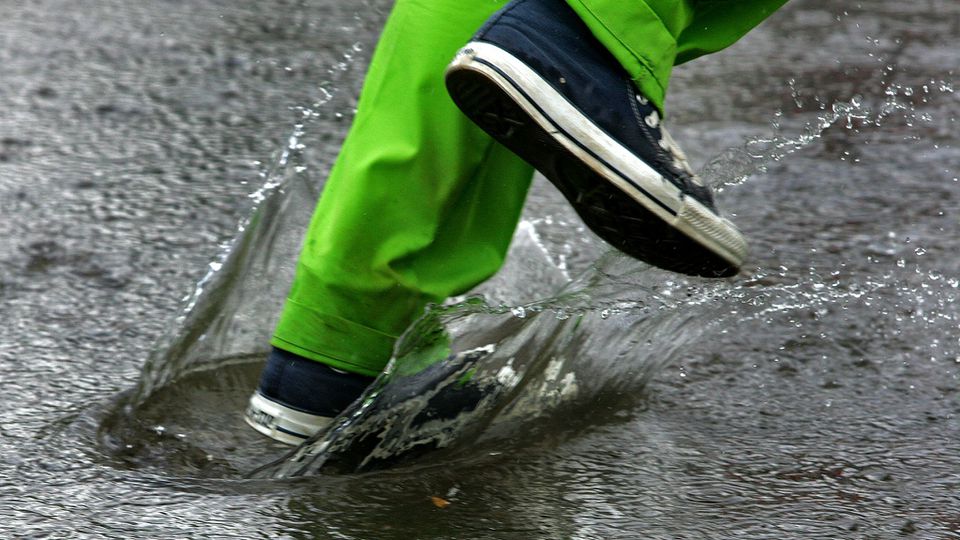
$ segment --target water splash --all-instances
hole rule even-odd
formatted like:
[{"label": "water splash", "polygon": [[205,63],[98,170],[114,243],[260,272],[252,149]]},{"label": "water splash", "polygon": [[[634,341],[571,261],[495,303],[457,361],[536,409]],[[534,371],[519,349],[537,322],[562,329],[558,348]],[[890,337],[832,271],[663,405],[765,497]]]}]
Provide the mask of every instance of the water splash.
[{"label": "water splash", "polygon": [[[421,450],[440,448],[450,456],[495,442],[529,440],[529,430],[586,403],[617,399],[636,404],[650,378],[671,363],[681,362],[687,351],[738,324],[782,318],[799,327],[854,303],[869,302],[882,293],[899,298],[895,311],[913,303],[923,306],[908,315],[918,324],[956,323],[950,307],[956,296],[930,298],[923,284],[909,285],[888,274],[853,286],[834,276],[809,275],[801,280],[787,268],[759,269],[751,276],[732,282],[712,282],[673,276],[610,252],[579,273],[567,265],[570,253],[549,242],[550,232],[565,225],[537,215],[521,223],[506,269],[475,292],[483,297],[462,297],[432,310],[405,334],[389,367],[360,403],[339,418],[337,427],[302,446],[287,457],[258,469],[254,476],[276,478],[317,474],[325,470],[360,471],[415,459]],[[350,105],[345,92],[336,91],[358,68],[357,55],[370,48],[355,44],[331,67],[317,103],[295,110],[297,118],[287,143],[263,174],[264,186],[251,196],[256,211],[240,227],[240,234],[212,264],[144,369],[140,383],[127,405],[130,412],[170,385],[194,372],[222,370],[227,364],[249,362],[251,353],[263,352],[291,277],[302,230],[321,187],[307,160],[304,139],[312,129],[333,129]],[[885,84],[881,98],[860,94],[828,104],[818,102],[815,112],[774,116],[773,134],[722,152],[706,164],[702,176],[716,179],[718,189],[743,184],[751,176],[817,142],[835,125],[854,132],[884,127],[895,117],[909,127],[925,120],[912,101],[921,93],[929,98],[954,92],[947,81],[932,81],[919,91],[899,83]],[[480,388],[469,407],[441,420],[436,417],[436,398]],[[423,392],[408,392],[424,364],[442,367]],[[803,107],[794,81],[788,84],[798,109]]]},{"label": "water splash", "polygon": [[[831,330],[818,328],[835,311],[842,312],[873,303],[895,310],[913,302],[915,289],[887,274],[861,284],[847,284],[839,274],[797,277],[784,268],[742,277],[733,284],[671,275],[611,252],[556,295],[535,303],[512,307],[487,305],[480,297],[460,304],[435,308],[404,335],[389,367],[359,402],[335,421],[335,428],[311,440],[286,457],[253,472],[255,478],[285,478],[329,472],[361,472],[414,461],[425,452],[443,449],[443,461],[476,454],[479,447],[510,451],[532,440],[531,431],[560,419],[569,423],[581,411],[606,401],[617,401],[614,410],[636,407],[649,380],[670,364],[683,364],[684,356],[698,345],[753,321],[811,328],[808,339],[831,343]],[[955,316],[947,313],[958,295],[952,295],[939,310],[912,315],[916,324],[956,323]],[[435,369],[426,371],[428,387],[417,381],[426,357],[433,357]],[[470,374],[470,386],[462,386],[464,374]]]},{"label": "water splash", "polygon": [[[715,191],[721,192],[726,188],[742,184],[751,176],[767,172],[770,163],[779,162],[788,156],[810,146],[823,137],[827,130],[838,125],[858,135],[870,129],[877,129],[892,121],[900,121],[912,129],[917,123],[929,123],[933,120],[929,113],[918,111],[918,106],[925,106],[954,93],[953,83],[943,79],[932,79],[916,86],[887,81],[895,72],[895,66],[888,64],[878,71],[873,81],[867,80],[868,88],[881,90],[880,95],[855,94],[828,104],[816,99],[815,119],[803,121],[799,128],[794,121],[786,125],[783,110],[777,110],[770,124],[773,132],[770,136],[750,139],[740,146],[731,148],[708,160],[701,172],[702,178],[709,178]],[[792,77],[787,82],[797,113],[806,110],[795,81]],[[796,114],[797,119],[803,118],[804,114]]]},{"label": "water splash", "polygon": [[[318,85],[319,97],[310,105],[291,108],[295,119],[286,143],[261,173],[262,185],[248,196],[252,204],[251,214],[238,225],[238,233],[234,240],[221,246],[220,252],[209,265],[207,273],[184,300],[184,305],[147,360],[136,388],[130,398],[130,408],[141,404],[158,389],[194,371],[214,368],[217,358],[229,364],[230,359],[265,352],[292,278],[302,237],[325,178],[325,169],[330,167],[335,154],[330,150],[324,155],[308,156],[304,139],[316,132],[343,135],[342,110],[352,110],[354,94],[367,61],[366,51],[371,50],[369,44],[354,42],[327,71],[329,78]],[[382,6],[368,0],[360,4],[352,25],[340,27],[339,31],[349,35],[362,28],[379,27],[385,14]],[[313,151],[325,149],[318,145]]]},{"label": "water splash", "polygon": [[[374,469],[412,460],[427,450],[443,448],[449,458],[464,449],[472,453],[477,446],[528,439],[520,435],[577,403],[637,399],[648,379],[679,356],[683,348],[712,327],[702,322],[706,312],[696,303],[677,302],[651,283],[660,281],[663,273],[618,254],[609,254],[559,293],[545,300],[521,306],[490,306],[479,297],[460,304],[434,308],[402,337],[390,365],[362,399],[336,421],[337,427],[300,447],[293,454],[256,472],[256,476],[274,478],[315,474],[322,470],[352,472]],[[632,283],[629,292],[617,284]]]}]

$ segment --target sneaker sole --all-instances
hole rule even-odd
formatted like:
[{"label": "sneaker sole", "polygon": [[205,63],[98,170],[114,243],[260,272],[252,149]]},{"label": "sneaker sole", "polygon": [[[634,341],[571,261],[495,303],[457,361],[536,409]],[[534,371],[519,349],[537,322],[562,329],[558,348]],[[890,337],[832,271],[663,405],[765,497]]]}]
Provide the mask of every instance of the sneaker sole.
[{"label": "sneaker sole", "polygon": [[736,274],[746,255],[747,243],[734,225],[691,197],[685,195],[674,185],[595,124],[532,69],[507,51],[489,43],[471,42],[461,49],[446,71],[446,82],[451,97],[464,113],[495,139],[539,170],[561,191],[588,226],[606,241],[627,254],[666,269],[692,275],[723,277]]},{"label": "sneaker sole", "polygon": [[262,434],[280,442],[293,445],[299,445],[318,432],[328,427],[332,422],[332,418],[305,413],[291,408],[270,399],[255,391],[251,398],[244,414],[245,421],[254,429]]}]

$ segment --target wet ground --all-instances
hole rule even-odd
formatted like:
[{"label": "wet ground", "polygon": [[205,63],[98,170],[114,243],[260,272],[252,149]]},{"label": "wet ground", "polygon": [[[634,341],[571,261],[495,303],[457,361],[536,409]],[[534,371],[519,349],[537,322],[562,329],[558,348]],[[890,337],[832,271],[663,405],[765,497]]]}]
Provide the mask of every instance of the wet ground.
[{"label": "wet ground", "polygon": [[[566,348],[595,371],[595,386],[580,373],[584,399],[510,444],[487,443],[447,463],[417,463],[382,472],[291,480],[240,480],[256,453],[229,460],[247,439],[235,414],[257,370],[247,363],[189,377],[143,406],[144,431],[125,432],[126,452],[103,441],[101,424],[123,394],[142,384],[141,370],[164,332],[185,332],[199,323],[174,319],[259,199],[247,197],[268,179],[289,177],[283,151],[306,106],[318,112],[296,140],[297,176],[320,178],[350,117],[350,102],[386,4],[277,1],[252,3],[160,1],[76,3],[42,0],[28,5],[4,1],[0,28],[0,484],[0,535],[11,537],[579,538],[960,538],[960,348],[957,300],[960,275],[957,60],[960,8],[955,2],[874,2],[842,7],[829,2],[796,0],[730,50],[677,70],[668,107],[675,137],[723,185],[722,202],[752,240],[752,258],[740,277],[719,283],[694,282],[600,257],[604,252],[546,183],[536,183],[510,268],[485,289],[491,302],[516,306],[550,297],[546,288],[585,274],[585,324],[605,341],[583,335]],[[624,379],[616,366],[659,366],[659,356],[670,365]],[[530,230],[546,250],[546,267],[531,248]],[[637,303],[658,307],[657,315],[634,316]],[[217,433],[213,444],[190,430]],[[631,349],[627,337],[647,332]],[[451,502],[440,509],[430,496]]]}]

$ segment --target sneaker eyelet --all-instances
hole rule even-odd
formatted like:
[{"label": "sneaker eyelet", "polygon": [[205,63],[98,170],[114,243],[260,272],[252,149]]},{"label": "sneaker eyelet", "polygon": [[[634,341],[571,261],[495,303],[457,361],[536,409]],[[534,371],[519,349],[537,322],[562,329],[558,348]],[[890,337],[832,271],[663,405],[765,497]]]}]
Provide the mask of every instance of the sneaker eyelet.
[{"label": "sneaker eyelet", "polygon": [[658,112],[655,110],[644,119],[646,124],[650,127],[656,129],[659,125],[660,121]]}]

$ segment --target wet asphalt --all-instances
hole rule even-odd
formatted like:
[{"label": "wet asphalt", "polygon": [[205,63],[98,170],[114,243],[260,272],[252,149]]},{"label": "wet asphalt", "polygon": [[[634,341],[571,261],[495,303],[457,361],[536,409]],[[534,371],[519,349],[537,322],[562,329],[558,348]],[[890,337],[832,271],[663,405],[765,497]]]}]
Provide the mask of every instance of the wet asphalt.
[{"label": "wet asphalt", "polygon": [[[97,446],[88,412],[134,386],[148,352],[253,204],[247,195],[257,189],[304,107],[323,99],[323,81],[335,80],[343,95],[354,95],[362,69],[332,72],[357,42],[369,52],[387,2],[358,7],[331,2],[101,1],[88,4],[41,0],[28,4],[4,1],[0,28],[0,463],[0,531],[7,537],[252,537],[411,538],[960,538],[960,426],[957,282],[960,277],[957,65],[960,6],[950,1],[907,3],[885,0],[842,7],[826,1],[796,0],[730,50],[677,69],[667,107],[675,138],[723,184],[722,203],[752,240],[752,261],[731,286],[737,312],[653,381],[640,405],[616,421],[528,447],[522,454],[471,465],[290,484],[215,482],[119,464]],[[542,232],[547,246],[576,273],[603,251],[548,186],[538,181],[527,208],[527,219],[548,221]],[[351,116],[348,99],[309,130],[302,141],[311,166],[320,171],[328,164]],[[448,509],[432,505],[430,494],[451,499]]]}]

